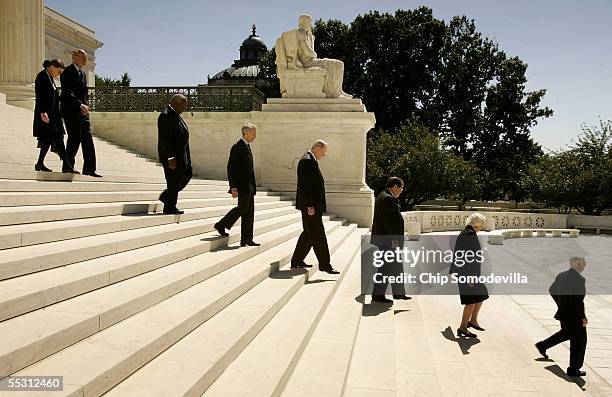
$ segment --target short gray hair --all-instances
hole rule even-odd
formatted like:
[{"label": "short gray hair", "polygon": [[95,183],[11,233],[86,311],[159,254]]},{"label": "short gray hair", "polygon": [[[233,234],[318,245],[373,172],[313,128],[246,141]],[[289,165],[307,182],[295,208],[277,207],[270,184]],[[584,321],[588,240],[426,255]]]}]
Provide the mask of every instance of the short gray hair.
[{"label": "short gray hair", "polygon": [[469,226],[484,225],[486,221],[486,217],[482,214],[477,212],[471,214],[466,218],[465,222],[465,226]]},{"label": "short gray hair", "polygon": [[571,257],[569,261],[570,267],[575,269],[577,268],[581,268],[586,262],[584,257],[574,256],[572,257]]},{"label": "short gray hair", "polygon": [[243,124],[241,131],[242,135],[243,135],[248,132],[252,131],[252,130],[257,128],[257,126],[252,123],[246,122],[248,123]]},{"label": "short gray hair", "polygon": [[170,101],[170,104],[173,105],[180,103],[188,103],[188,100],[186,96],[178,93],[173,95]]},{"label": "short gray hair", "polygon": [[312,150],[316,148],[323,148],[327,147],[327,143],[325,141],[321,140],[317,140],[312,144],[311,149]]}]

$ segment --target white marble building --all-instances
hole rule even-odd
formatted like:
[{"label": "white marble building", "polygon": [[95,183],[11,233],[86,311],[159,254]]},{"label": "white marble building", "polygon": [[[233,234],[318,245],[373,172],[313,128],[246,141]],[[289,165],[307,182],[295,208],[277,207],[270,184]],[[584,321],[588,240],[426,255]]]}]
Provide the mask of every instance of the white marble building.
[{"label": "white marble building", "polygon": [[89,59],[87,67],[89,85],[95,85],[95,51],[102,46],[102,42],[97,40],[94,31],[44,5],[44,0],[0,0],[0,91],[7,95],[7,103],[33,109],[33,100],[34,94],[33,83],[37,73],[42,69],[43,59],[58,58],[69,64],[71,60],[71,51],[75,48],[81,48],[87,52]]}]

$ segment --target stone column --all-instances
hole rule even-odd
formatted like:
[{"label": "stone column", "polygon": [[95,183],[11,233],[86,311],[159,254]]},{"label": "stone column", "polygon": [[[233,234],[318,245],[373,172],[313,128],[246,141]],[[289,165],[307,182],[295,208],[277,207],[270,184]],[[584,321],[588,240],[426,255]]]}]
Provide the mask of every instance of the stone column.
[{"label": "stone column", "polygon": [[8,104],[34,109],[34,90],[33,83],[37,74],[41,70],[44,56],[44,7],[43,0],[0,0],[0,92],[6,93]]}]

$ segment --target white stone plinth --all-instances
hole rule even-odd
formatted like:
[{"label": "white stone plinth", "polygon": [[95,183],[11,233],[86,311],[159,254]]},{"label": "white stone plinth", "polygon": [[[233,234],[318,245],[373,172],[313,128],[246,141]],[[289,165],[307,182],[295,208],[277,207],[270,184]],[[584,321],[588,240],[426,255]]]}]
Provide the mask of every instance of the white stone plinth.
[{"label": "white stone plinth", "polygon": [[267,112],[362,112],[366,112],[366,108],[360,99],[354,98],[331,98],[327,99],[311,98],[268,98],[267,103],[262,106],[262,111]]}]

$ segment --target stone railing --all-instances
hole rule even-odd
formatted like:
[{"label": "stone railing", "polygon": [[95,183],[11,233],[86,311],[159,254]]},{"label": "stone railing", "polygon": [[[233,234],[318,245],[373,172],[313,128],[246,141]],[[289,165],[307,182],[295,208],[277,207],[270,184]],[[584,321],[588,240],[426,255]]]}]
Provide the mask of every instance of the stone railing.
[{"label": "stone railing", "polygon": [[253,86],[234,86],[230,87],[212,86],[182,87],[91,87],[89,90],[91,110],[97,112],[150,112],[163,110],[168,104],[172,96],[177,93],[185,95],[189,101],[187,111],[192,112],[245,112],[261,110],[265,97],[263,93]]},{"label": "stone railing", "polygon": [[[553,214],[540,214],[513,212],[490,212],[482,211],[481,213],[488,219],[483,230],[488,231],[499,229],[566,229],[567,215]],[[465,224],[465,220],[469,215],[476,211],[410,211],[403,214],[407,235],[417,235],[421,233],[441,231],[462,230]]]}]

